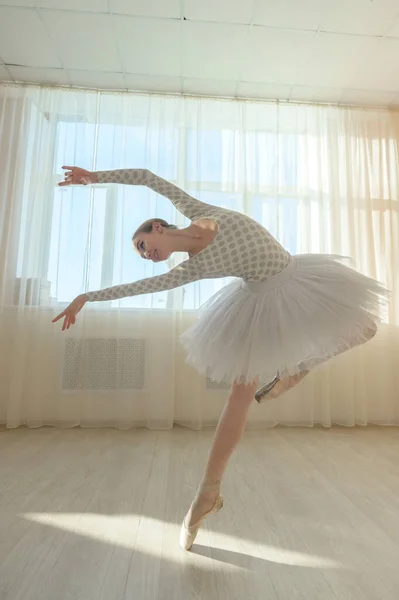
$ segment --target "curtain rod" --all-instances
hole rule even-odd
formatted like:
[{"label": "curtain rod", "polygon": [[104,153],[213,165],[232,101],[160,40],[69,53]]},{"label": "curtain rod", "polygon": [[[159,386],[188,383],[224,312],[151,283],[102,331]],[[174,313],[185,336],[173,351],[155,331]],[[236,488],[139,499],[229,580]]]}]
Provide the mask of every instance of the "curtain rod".
[{"label": "curtain rod", "polygon": [[294,100],[285,100],[275,99],[227,96],[218,96],[195,94],[188,94],[181,92],[168,92],[146,91],[141,90],[109,89],[68,85],[50,84],[41,84],[30,82],[22,82],[0,81],[0,87],[8,87],[64,90],[62,91],[79,92],[93,92],[103,94],[111,94],[145,96],[197,99],[204,99],[220,101],[232,101],[237,102],[275,104],[312,106],[343,108],[347,108],[361,110],[378,110],[394,112],[399,112],[399,106],[392,107],[377,105],[361,105],[332,102],[317,102]]}]

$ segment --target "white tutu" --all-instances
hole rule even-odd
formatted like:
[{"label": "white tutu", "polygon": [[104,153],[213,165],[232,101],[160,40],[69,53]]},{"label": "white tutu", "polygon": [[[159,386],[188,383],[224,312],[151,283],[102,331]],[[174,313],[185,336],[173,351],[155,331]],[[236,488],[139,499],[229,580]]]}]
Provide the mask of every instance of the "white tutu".
[{"label": "white tutu", "polygon": [[367,329],[374,328],[380,321],[389,293],[381,284],[338,262],[342,257],[316,254],[296,255],[284,271],[262,283],[251,284],[239,279],[227,285],[212,297],[202,308],[199,320],[180,337],[187,352],[187,362],[200,372],[206,374],[214,380],[229,383],[239,380],[249,383],[257,376],[263,382],[269,382],[278,373],[280,378],[308,369],[342,351],[367,340]]}]

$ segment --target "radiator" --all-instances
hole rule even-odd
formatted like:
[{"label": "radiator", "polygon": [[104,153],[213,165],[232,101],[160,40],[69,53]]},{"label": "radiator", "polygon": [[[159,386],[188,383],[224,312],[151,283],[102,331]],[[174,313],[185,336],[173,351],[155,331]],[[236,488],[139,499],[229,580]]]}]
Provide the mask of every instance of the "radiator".
[{"label": "radiator", "polygon": [[63,390],[89,389],[93,390],[128,389],[143,389],[145,382],[145,340],[129,338],[97,338],[81,339],[67,338],[65,341],[62,386]]}]

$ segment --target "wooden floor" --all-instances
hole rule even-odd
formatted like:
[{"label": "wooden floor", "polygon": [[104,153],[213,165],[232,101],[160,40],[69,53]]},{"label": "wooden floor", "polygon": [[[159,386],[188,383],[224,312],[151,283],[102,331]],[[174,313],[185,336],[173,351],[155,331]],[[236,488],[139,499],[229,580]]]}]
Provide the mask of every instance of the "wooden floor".
[{"label": "wooden floor", "polygon": [[191,553],[180,550],[178,543],[180,524],[202,472],[214,431],[195,432],[178,428],[170,432],[60,429],[0,431],[0,600],[170,600],[277,600],[397,600],[399,596],[399,429],[281,429],[247,432],[230,465],[223,486],[225,506],[219,514],[208,519]]}]

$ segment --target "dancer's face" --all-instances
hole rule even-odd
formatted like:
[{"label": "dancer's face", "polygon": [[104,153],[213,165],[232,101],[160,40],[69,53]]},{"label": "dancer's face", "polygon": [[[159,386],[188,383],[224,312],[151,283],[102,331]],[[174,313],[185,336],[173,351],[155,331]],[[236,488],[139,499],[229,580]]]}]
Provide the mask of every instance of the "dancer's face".
[{"label": "dancer's face", "polygon": [[138,233],[133,239],[133,245],[135,250],[141,257],[154,262],[159,262],[167,260],[172,253],[172,249],[170,247],[170,241],[167,228],[163,227],[159,222],[154,222],[152,225],[152,231],[149,233]]}]

